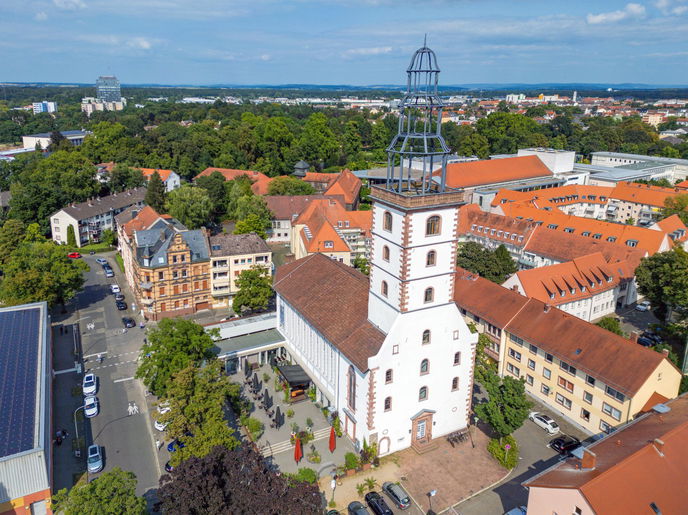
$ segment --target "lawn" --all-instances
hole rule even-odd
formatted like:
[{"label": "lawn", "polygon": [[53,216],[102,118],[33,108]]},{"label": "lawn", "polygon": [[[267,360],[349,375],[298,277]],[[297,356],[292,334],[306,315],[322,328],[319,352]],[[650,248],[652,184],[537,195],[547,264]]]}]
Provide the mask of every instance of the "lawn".
[{"label": "lawn", "polygon": [[108,245],[104,243],[92,243],[94,244],[85,245],[79,248],[75,247],[69,247],[71,250],[79,252],[83,254],[92,251],[97,253],[106,252],[110,251],[115,250],[115,247]]},{"label": "lawn", "polygon": [[116,261],[121,272],[124,273],[124,265],[123,260],[120,254],[118,253],[119,254],[115,254],[115,261]]}]

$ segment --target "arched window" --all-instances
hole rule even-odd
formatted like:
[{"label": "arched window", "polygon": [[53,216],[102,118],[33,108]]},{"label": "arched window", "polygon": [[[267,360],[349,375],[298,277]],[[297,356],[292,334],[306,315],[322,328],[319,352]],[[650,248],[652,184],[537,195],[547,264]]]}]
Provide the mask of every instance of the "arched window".
[{"label": "arched window", "polygon": [[458,390],[459,386],[459,379],[458,377],[454,377],[452,380],[452,391]]},{"label": "arched window", "polygon": [[390,250],[388,246],[386,244],[382,249],[382,259],[385,261],[389,262],[390,256]]},{"label": "arched window", "polygon": [[392,383],[393,379],[393,371],[392,369],[388,369],[385,374],[385,383],[387,384]]},{"label": "arched window", "polygon": [[390,411],[392,408],[392,398],[390,397],[386,397],[384,401],[384,411]]},{"label": "arched window", "polygon": [[435,266],[436,264],[436,251],[432,250],[427,253],[426,260],[426,266],[430,267],[431,266]]},{"label": "arched window", "polygon": [[425,289],[424,296],[424,301],[425,303],[429,303],[433,301],[434,299],[434,289],[432,287]]},{"label": "arched window", "polygon": [[350,409],[355,411],[356,387],[356,377],[354,369],[351,364],[348,371],[348,375],[347,402]]},{"label": "arched window", "polygon": [[388,295],[388,285],[386,281],[382,281],[381,286],[381,294],[385,297],[389,296]]},{"label": "arched window", "polygon": [[424,386],[419,389],[419,401],[422,401],[427,400],[428,396],[428,388],[425,386]]},{"label": "arched window", "polygon": [[429,371],[429,361],[428,359],[424,359],[421,361],[420,370],[420,374],[423,375],[428,373]]},{"label": "arched window", "polygon": [[386,211],[383,216],[383,229],[387,231],[392,231],[392,214],[388,211]]},{"label": "arched window", "polygon": [[422,344],[425,345],[430,343],[430,338],[431,334],[429,329],[427,329],[423,331],[422,336]]},{"label": "arched window", "polygon": [[441,227],[441,220],[439,215],[433,215],[428,218],[426,222],[426,236],[437,235],[440,233]]},{"label": "arched window", "polygon": [[453,364],[456,365],[460,365],[461,361],[461,352],[456,352],[454,356],[454,360]]}]

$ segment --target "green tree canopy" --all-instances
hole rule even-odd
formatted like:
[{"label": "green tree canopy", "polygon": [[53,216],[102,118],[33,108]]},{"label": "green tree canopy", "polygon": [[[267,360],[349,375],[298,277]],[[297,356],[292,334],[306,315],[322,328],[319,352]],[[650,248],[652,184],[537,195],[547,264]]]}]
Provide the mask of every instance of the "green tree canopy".
[{"label": "green tree canopy", "polygon": [[72,248],[77,246],[76,238],[75,233],[74,226],[71,224],[67,226],[67,245]]},{"label": "green tree canopy", "polygon": [[340,146],[338,141],[328,124],[328,120],[325,114],[318,112],[309,116],[304,126],[303,131],[299,140],[298,149],[300,154],[300,158],[314,165],[321,163],[326,167],[336,164],[336,159],[339,153]]},{"label": "green tree canopy", "polygon": [[521,426],[527,417],[532,404],[525,395],[524,381],[508,376],[501,378],[491,370],[479,367],[476,371],[476,378],[488,393],[488,401],[475,406],[475,411],[481,420],[488,422],[495,431],[502,437],[509,435]]},{"label": "green tree canopy", "polygon": [[86,137],[80,151],[94,163],[102,163],[116,161],[125,156],[128,145],[128,140],[126,127],[119,123],[113,123],[104,121],[97,124],[91,128],[92,133]]},{"label": "green tree canopy", "polygon": [[662,218],[666,218],[675,214],[678,215],[684,224],[688,224],[688,194],[683,194],[665,198],[664,207],[661,213]]},{"label": "green tree canopy", "polygon": [[688,253],[679,246],[675,246],[672,250],[655,254],[651,257],[643,258],[640,265],[636,270],[636,276],[639,292],[649,300],[655,313],[661,318],[666,316],[670,309],[684,319],[688,314]]},{"label": "green tree canopy", "polygon": [[235,228],[232,234],[245,234],[254,233],[264,239],[268,237],[266,230],[269,225],[269,223],[256,214],[250,214],[243,219],[236,222]]},{"label": "green tree canopy", "polygon": [[92,481],[76,485],[68,491],[64,488],[55,494],[52,499],[52,512],[67,515],[97,514],[116,515],[144,515],[146,511],[146,502],[144,498],[136,496],[137,479],[135,475],[131,472],[116,467],[111,470],[103,473]]},{"label": "green tree canopy", "polygon": [[144,186],[146,181],[141,170],[137,168],[132,168],[121,164],[117,164],[110,174],[109,184],[108,184],[110,192],[119,192]]},{"label": "green tree canopy", "polygon": [[156,170],[151,176],[149,180],[144,202],[158,213],[163,214],[167,211],[165,211],[167,196],[166,188],[159,174]]},{"label": "green tree canopy", "polygon": [[272,280],[269,270],[263,267],[254,266],[250,269],[242,271],[236,280],[236,284],[239,290],[234,297],[232,307],[235,313],[240,313],[245,309],[254,310],[267,308],[269,300],[272,295]]},{"label": "green tree canopy", "polygon": [[518,270],[516,263],[512,259],[504,245],[500,245],[497,249],[493,250],[488,249],[476,242],[466,242],[459,247],[457,259],[458,266],[477,274],[493,282],[500,284],[504,282],[507,278]]},{"label": "green tree canopy", "polygon": [[621,327],[619,319],[612,317],[605,317],[594,324],[605,329],[617,335],[625,337],[625,335]]},{"label": "green tree canopy", "polygon": [[208,225],[211,220],[211,213],[213,210],[213,204],[205,189],[188,184],[185,184],[169,193],[166,207],[169,214],[178,220],[189,229],[196,229],[202,226]]},{"label": "green tree canopy", "polygon": [[9,259],[11,254],[19,245],[24,240],[25,234],[25,225],[19,220],[10,219],[5,221],[0,230],[0,265],[4,265]]},{"label": "green tree canopy", "polygon": [[147,388],[157,396],[165,396],[173,376],[186,367],[193,365],[198,365],[204,360],[212,358],[212,352],[213,342],[212,335],[205,331],[203,327],[191,321],[179,318],[161,320],[156,328],[147,331],[147,342],[142,347],[140,353],[140,363],[136,373],[136,377],[142,379]]},{"label": "green tree canopy", "polygon": [[282,176],[272,180],[268,186],[268,194],[271,195],[287,196],[296,195],[310,195],[315,193],[315,189],[309,183],[302,181],[295,177],[289,176]]},{"label": "green tree canopy", "polygon": [[219,218],[225,214],[227,209],[227,194],[225,177],[220,173],[216,171],[211,174],[198,177],[195,181],[196,186],[205,190],[212,204],[212,212],[215,219],[219,222]]}]

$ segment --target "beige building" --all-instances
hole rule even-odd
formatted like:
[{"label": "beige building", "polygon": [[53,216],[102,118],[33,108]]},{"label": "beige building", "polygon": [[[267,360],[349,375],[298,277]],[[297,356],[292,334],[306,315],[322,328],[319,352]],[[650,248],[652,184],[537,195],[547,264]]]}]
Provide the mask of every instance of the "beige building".
[{"label": "beige building", "polygon": [[266,242],[255,233],[238,235],[230,234],[220,234],[209,237],[210,254],[211,292],[212,304],[214,308],[231,306],[231,299],[238,291],[236,280],[242,271],[257,267],[265,268],[272,276],[272,253]]}]

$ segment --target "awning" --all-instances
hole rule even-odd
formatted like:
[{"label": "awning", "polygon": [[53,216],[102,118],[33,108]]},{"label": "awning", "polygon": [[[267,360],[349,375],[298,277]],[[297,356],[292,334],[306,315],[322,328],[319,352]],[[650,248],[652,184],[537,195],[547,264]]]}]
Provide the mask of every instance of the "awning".
[{"label": "awning", "polygon": [[299,365],[284,365],[282,366],[278,365],[277,368],[280,374],[287,382],[291,388],[298,387],[307,388],[311,382],[310,378]]}]

